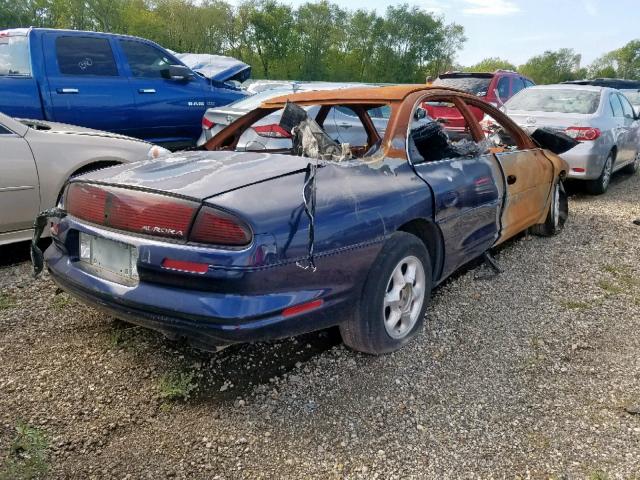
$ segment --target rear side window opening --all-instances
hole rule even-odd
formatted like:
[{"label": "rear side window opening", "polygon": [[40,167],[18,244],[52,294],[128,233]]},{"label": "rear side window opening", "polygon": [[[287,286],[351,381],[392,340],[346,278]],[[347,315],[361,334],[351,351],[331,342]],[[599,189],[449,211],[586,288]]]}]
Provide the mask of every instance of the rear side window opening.
[{"label": "rear side window opening", "polygon": [[29,47],[29,41],[27,36],[4,36],[0,38],[0,76],[19,76],[28,77],[32,75]]},{"label": "rear side window opening", "polygon": [[510,110],[533,111],[575,114],[592,114],[596,112],[600,103],[601,93],[598,91],[594,91],[571,89],[554,89],[542,88],[538,89],[530,88],[522,91],[507,102],[506,107]]},{"label": "rear side window opening", "polygon": [[[411,163],[415,164],[452,159],[475,158],[484,154],[506,152],[521,149],[510,130],[486,112],[478,107],[465,102],[471,116],[478,124],[471,127],[462,112],[452,101],[419,101],[414,108],[413,119],[409,127],[407,142],[408,155]],[[482,129],[482,137],[478,139],[474,138],[473,130]]]},{"label": "rear side window opening", "polygon": [[71,36],[67,37],[56,37],[56,56],[59,68],[61,74],[68,75],[116,76],[119,75],[117,67],[109,40],[104,38]]}]

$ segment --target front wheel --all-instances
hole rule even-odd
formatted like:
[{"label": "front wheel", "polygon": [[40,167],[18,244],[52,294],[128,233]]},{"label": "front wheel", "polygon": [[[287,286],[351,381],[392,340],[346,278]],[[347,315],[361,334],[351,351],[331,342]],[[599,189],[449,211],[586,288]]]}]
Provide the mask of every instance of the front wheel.
[{"label": "front wheel", "polygon": [[562,182],[559,177],[555,183],[551,195],[551,203],[548,214],[544,223],[533,226],[531,230],[534,234],[542,236],[552,236],[558,234],[564,227],[568,214],[568,199]]},{"label": "front wheel", "polygon": [[414,235],[403,232],[395,232],[385,244],[370,271],[364,286],[359,307],[354,316],[340,326],[341,335],[345,344],[355,350],[372,354],[381,354],[395,351],[407,343],[417,334],[422,326],[432,287],[432,270],[428,252],[422,241]]}]

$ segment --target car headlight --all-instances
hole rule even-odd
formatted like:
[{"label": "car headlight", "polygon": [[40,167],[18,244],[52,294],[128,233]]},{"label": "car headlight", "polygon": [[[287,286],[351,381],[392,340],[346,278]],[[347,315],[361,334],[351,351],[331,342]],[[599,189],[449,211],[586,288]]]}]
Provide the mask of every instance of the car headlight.
[{"label": "car headlight", "polygon": [[147,155],[148,158],[152,159],[156,159],[162,156],[163,156],[167,155],[171,153],[168,149],[161,147],[157,145],[154,145],[149,148]]}]

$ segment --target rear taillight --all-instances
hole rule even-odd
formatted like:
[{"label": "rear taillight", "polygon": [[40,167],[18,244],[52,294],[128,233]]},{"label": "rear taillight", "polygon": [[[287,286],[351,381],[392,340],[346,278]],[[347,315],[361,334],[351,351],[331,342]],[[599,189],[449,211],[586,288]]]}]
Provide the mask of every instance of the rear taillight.
[{"label": "rear taillight", "polygon": [[243,246],[249,244],[252,238],[251,230],[235,217],[231,215],[208,206],[203,206],[199,212],[192,228],[189,240],[194,242],[211,244],[235,246]]},{"label": "rear taillight", "polygon": [[598,128],[588,127],[579,127],[569,127],[565,129],[565,133],[569,136],[578,141],[591,141],[595,140],[601,136],[601,132]]},{"label": "rear taillight", "polygon": [[252,235],[250,228],[235,216],[206,205],[201,207],[200,202],[155,193],[118,187],[94,185],[74,181],[68,187],[65,202],[66,210],[70,215],[86,221],[120,230],[166,238],[225,246],[243,246],[251,243]]},{"label": "rear taillight", "polygon": [[71,183],[68,189],[65,204],[68,213],[80,219],[116,229],[162,237],[180,239],[186,239],[191,222],[199,206],[199,203],[165,195],[116,187],[91,185],[82,183]]},{"label": "rear taillight", "polygon": [[215,126],[215,123],[210,120],[204,116],[203,115],[202,122],[202,128],[207,130],[213,128],[211,127]]},{"label": "rear taillight", "polygon": [[270,124],[266,125],[254,126],[253,129],[259,136],[273,138],[291,138],[291,134],[285,130],[278,124]]}]

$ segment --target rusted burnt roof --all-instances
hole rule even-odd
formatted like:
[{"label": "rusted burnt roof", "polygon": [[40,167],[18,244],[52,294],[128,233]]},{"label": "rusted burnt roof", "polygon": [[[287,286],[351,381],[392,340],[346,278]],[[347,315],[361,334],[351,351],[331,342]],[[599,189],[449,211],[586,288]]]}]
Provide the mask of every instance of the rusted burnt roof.
[{"label": "rusted burnt roof", "polygon": [[423,90],[429,90],[432,88],[424,84],[407,84],[405,85],[399,85],[375,87],[367,87],[347,88],[331,90],[308,91],[276,97],[263,102],[261,106],[264,108],[271,108],[283,106],[287,100],[298,103],[327,102],[369,102],[373,103],[393,101],[400,101],[412,93]]}]

